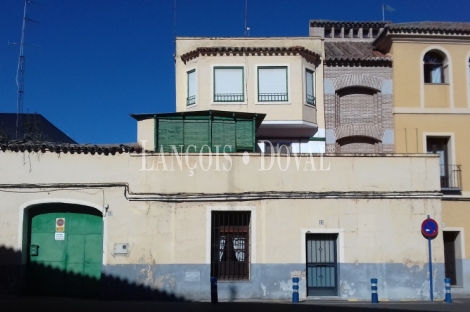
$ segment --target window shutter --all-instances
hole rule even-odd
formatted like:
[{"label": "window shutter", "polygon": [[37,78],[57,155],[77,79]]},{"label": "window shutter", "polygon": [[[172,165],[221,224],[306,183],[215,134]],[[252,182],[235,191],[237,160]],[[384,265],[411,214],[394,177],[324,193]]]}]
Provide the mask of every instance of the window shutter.
[{"label": "window shutter", "polygon": [[259,94],[265,94],[280,93],[287,94],[287,67],[281,67],[279,68],[259,68],[258,72]]},{"label": "window shutter", "polygon": [[215,86],[215,90],[214,90],[216,94],[243,94],[243,68],[214,68],[215,75],[214,80]]},{"label": "window shutter", "polygon": [[[194,153],[195,152],[199,153],[201,149],[204,145],[209,145],[209,120],[184,120],[184,141],[185,147],[184,145],[185,152],[190,144],[197,146],[195,151],[193,146],[188,152]],[[209,152],[206,147],[203,152]]]},{"label": "window shutter", "polygon": [[172,152],[172,145],[176,146],[177,151],[180,151],[180,145],[183,145],[183,120],[172,120],[158,119],[158,146],[154,147],[157,152],[160,152],[160,145],[163,149],[163,152]]},{"label": "window shutter", "polygon": [[188,98],[196,95],[196,71],[194,70],[189,72],[188,73]]},{"label": "window shutter", "polygon": [[231,120],[214,120],[212,124],[212,151],[216,153],[216,145],[219,145],[219,153],[223,153],[226,145],[231,146],[225,148],[227,153],[231,152],[235,152],[236,140],[236,130],[235,121]]},{"label": "window shutter", "polygon": [[253,126],[253,121],[251,120],[237,120],[236,125],[236,147],[237,151],[253,151],[253,143],[254,139]]}]

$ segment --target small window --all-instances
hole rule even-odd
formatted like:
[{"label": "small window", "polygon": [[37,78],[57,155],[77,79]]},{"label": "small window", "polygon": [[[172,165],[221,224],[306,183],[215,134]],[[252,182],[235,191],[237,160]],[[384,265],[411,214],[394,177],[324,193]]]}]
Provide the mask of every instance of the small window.
[{"label": "small window", "polygon": [[332,32],[331,28],[325,28],[324,34],[325,38],[331,38],[331,30]]},{"label": "small window", "polygon": [[190,70],[192,71],[187,72],[187,106],[191,105],[196,104],[196,71],[194,70]]},{"label": "small window", "polygon": [[244,72],[243,67],[214,67],[214,102],[244,102]]},{"label": "small window", "polygon": [[342,32],[342,28],[336,28],[335,26],[334,31],[334,37],[337,38],[341,38],[342,36],[341,37]]},{"label": "small window", "polygon": [[424,81],[426,83],[439,84],[445,82],[444,71],[444,59],[439,53],[433,52],[429,52],[425,54],[423,59]]},{"label": "small window", "polygon": [[305,78],[306,84],[306,103],[311,105],[315,106],[314,84],[314,72],[310,70],[307,69],[306,72],[306,80]]},{"label": "small window", "polygon": [[467,70],[468,72],[468,79],[470,79],[470,59],[469,57]]},{"label": "small window", "polygon": [[363,29],[363,38],[369,38],[369,35],[370,29],[364,28]]},{"label": "small window", "polygon": [[288,101],[287,73],[287,67],[258,67],[258,102],[284,102]]},{"label": "small window", "polygon": [[359,38],[359,29],[357,28],[352,30],[353,34],[353,38]]},{"label": "small window", "polygon": [[249,279],[250,249],[250,222],[251,212],[247,211],[213,211],[211,217],[211,276],[216,277],[220,280],[245,280]]},{"label": "small window", "polygon": [[377,38],[379,31],[379,29],[377,28],[373,28],[372,31],[372,36],[373,38]]}]

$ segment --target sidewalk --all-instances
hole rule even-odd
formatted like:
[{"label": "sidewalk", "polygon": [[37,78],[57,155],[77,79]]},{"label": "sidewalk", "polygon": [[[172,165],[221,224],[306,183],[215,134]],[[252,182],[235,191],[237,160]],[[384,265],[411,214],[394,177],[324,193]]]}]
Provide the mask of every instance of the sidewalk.
[{"label": "sidewalk", "polygon": [[5,312],[28,311],[57,311],[104,312],[108,311],[119,312],[156,312],[178,312],[189,311],[193,312],[204,311],[213,312],[217,311],[230,312],[286,312],[290,311],[303,312],[319,311],[324,312],[362,312],[385,311],[389,312],[398,311],[435,311],[466,312],[470,311],[470,299],[454,299],[454,303],[448,304],[441,302],[418,301],[412,302],[384,302],[377,304],[372,304],[368,302],[354,302],[338,300],[308,300],[295,305],[288,301],[247,301],[221,302],[215,305],[208,302],[163,302],[141,301],[114,301],[48,297],[21,297],[17,298],[0,298],[0,310]]}]

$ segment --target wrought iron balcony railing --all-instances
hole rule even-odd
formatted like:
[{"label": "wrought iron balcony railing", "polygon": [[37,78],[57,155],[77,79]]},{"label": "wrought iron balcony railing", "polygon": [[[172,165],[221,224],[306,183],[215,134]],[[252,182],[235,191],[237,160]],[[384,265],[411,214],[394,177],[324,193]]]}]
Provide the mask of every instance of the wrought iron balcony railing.
[{"label": "wrought iron balcony railing", "polygon": [[440,165],[441,183],[441,189],[444,191],[460,191],[461,189],[461,170],[460,165]]},{"label": "wrought iron balcony railing", "polygon": [[286,93],[259,93],[258,96],[258,101],[261,102],[281,102],[288,101],[288,94]]},{"label": "wrought iron balcony railing", "polygon": [[187,105],[192,105],[196,103],[196,97],[195,95],[193,96],[187,97]]},{"label": "wrought iron balcony railing", "polygon": [[215,93],[214,96],[214,102],[243,102],[244,100],[244,94],[242,93]]},{"label": "wrought iron balcony railing", "polygon": [[309,104],[315,106],[316,104],[316,100],[314,96],[312,95],[307,94],[306,98],[307,104]]}]

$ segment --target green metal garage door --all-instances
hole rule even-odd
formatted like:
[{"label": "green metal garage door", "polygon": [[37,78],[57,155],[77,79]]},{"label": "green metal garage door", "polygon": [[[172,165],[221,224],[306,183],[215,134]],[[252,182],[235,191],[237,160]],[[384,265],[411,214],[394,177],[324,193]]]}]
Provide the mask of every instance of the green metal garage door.
[{"label": "green metal garage door", "polygon": [[[72,212],[45,212],[32,216],[30,220],[30,236],[28,282],[28,289],[31,294],[91,297],[99,295],[99,281],[101,276],[103,224],[101,216],[79,212]],[[62,209],[55,207],[52,211]]]}]

